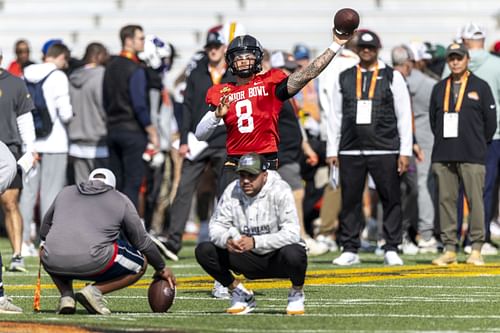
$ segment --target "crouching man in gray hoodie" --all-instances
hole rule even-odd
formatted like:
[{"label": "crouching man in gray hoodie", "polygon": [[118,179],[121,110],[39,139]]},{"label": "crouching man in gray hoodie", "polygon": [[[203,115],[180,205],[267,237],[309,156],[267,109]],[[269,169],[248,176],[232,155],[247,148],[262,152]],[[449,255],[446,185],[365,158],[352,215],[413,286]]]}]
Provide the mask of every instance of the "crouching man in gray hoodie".
[{"label": "crouching man in gray hoodie", "polygon": [[267,171],[268,162],[261,155],[251,153],[241,157],[237,169],[239,180],[235,180],[226,188],[212,217],[209,226],[210,242],[205,242],[198,245],[195,252],[197,261],[207,273],[231,291],[231,306],[226,312],[232,314],[243,314],[253,311],[256,303],[252,291],[247,290],[240,281],[234,278],[231,271],[244,275],[250,279],[275,278],[288,278],[293,283],[288,295],[287,314],[304,314],[304,295],[303,288],[307,266],[306,248],[300,242],[300,230],[297,213],[291,188],[275,171]]},{"label": "crouching man in gray hoodie", "polygon": [[[43,220],[40,233],[42,242],[41,260],[45,269],[51,277],[61,294],[57,312],[61,314],[75,314],[76,304],[75,299],[84,306],[90,314],[111,314],[102,295],[134,284],[145,272],[149,261],[156,271],[155,276],[169,282],[171,288],[175,287],[175,276],[165,265],[158,250],[149,237],[131,201],[123,194],[115,190],[116,181],[113,173],[107,169],[100,168],[92,171],[87,182],[65,187],[58,195]],[[73,279],[96,281],[74,294],[72,283]],[[120,231],[128,240],[119,239]]]}]

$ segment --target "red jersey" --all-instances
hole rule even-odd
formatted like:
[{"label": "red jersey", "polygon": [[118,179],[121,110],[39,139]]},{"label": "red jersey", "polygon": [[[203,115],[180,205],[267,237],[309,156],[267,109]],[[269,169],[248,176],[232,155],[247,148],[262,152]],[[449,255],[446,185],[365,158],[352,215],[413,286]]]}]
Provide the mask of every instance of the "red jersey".
[{"label": "red jersey", "polygon": [[230,105],[228,112],[224,117],[224,121],[227,131],[226,147],[228,155],[242,155],[253,152],[261,154],[268,153],[274,153],[278,152],[279,137],[277,121],[283,103],[275,94],[276,86],[288,76],[280,69],[272,69],[262,75],[258,75],[246,85],[237,86],[233,83],[218,84],[211,87],[207,92],[206,101],[208,105],[218,106],[220,99],[223,95],[229,95]]}]

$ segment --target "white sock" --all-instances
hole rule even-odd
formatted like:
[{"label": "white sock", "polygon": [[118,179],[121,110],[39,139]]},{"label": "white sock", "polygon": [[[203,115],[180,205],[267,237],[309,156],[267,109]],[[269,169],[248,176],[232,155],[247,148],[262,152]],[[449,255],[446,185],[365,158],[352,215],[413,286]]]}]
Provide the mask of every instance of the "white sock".
[{"label": "white sock", "polygon": [[250,291],[246,289],[242,283],[240,282],[236,287],[235,289],[239,289],[248,294],[250,294]]}]

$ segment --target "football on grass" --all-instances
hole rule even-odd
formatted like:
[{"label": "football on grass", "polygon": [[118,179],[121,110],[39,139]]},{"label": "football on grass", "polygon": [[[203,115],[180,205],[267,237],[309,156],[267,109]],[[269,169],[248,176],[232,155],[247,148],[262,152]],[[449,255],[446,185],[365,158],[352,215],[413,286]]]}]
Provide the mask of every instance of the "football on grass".
[{"label": "football on grass", "polygon": [[334,18],[334,30],[335,34],[341,37],[343,36],[346,37],[351,36],[358,27],[360,22],[359,14],[353,9],[349,8],[344,8],[337,11]]},{"label": "football on grass", "polygon": [[148,298],[149,304],[153,312],[161,313],[163,312],[167,312],[172,305],[174,301],[175,297],[175,289],[170,288],[169,284],[166,280],[158,279],[154,279],[151,283],[148,289]]}]

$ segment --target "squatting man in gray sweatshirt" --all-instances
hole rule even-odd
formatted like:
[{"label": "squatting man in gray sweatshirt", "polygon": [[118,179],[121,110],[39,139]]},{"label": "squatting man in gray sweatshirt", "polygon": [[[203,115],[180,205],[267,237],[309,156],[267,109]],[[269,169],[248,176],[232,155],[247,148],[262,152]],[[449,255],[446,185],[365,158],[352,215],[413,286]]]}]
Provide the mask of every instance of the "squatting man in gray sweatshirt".
[{"label": "squatting man in gray sweatshirt", "polygon": [[[149,262],[156,270],[155,277],[166,280],[173,289],[176,283],[175,277],[171,270],[167,268],[158,250],[149,237],[132,202],[123,194],[115,189],[116,182],[114,174],[110,170],[101,168],[93,170],[87,182],[65,187],[58,195],[43,220],[40,233],[42,243],[41,260],[44,267],[56,285],[61,295],[57,313],[62,314],[74,314],[76,309],[75,297],[90,314],[111,314],[104,300],[103,294],[130,286],[140,279],[145,272]],[[72,285],[73,279],[95,281],[74,294]],[[127,240],[119,238],[121,231]]]},{"label": "squatting man in gray sweatshirt", "polygon": [[247,290],[239,280],[234,278],[231,271],[241,274],[250,279],[275,278],[289,278],[292,284],[288,297],[287,314],[293,315],[304,314],[304,295],[303,288],[307,266],[307,258],[305,246],[300,240],[300,229],[292,191],[290,187],[279,175],[276,171],[268,170],[268,163],[264,157],[255,153],[251,153],[241,157],[236,171],[240,178],[234,181],[226,188],[210,221],[209,228],[210,241],[199,244],[195,251],[197,261],[207,273],[231,291],[231,305],[225,312],[232,314],[243,314],[253,311],[256,303],[252,291]]}]

